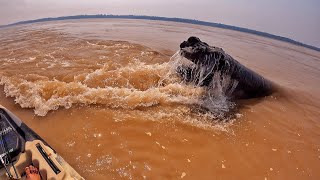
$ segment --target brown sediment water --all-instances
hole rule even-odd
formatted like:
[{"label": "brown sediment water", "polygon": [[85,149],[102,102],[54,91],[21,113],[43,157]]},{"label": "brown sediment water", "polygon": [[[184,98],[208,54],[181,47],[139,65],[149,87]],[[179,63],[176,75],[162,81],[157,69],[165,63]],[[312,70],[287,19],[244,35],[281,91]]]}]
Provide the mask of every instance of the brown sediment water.
[{"label": "brown sediment water", "polygon": [[[170,22],[138,20],[122,20],[118,19],[96,20],[86,20],[58,21],[9,27],[0,30],[0,103],[13,112],[42,137],[53,147],[86,179],[320,179],[320,154],[320,52],[282,42],[244,33],[209,27]],[[196,35],[209,44],[220,47],[240,62],[277,84],[280,90],[272,96],[238,102],[239,107],[233,118],[216,120],[215,114],[201,110],[197,106],[205,90],[182,83],[172,70],[175,59],[170,57],[178,50],[180,43],[192,35]]]}]

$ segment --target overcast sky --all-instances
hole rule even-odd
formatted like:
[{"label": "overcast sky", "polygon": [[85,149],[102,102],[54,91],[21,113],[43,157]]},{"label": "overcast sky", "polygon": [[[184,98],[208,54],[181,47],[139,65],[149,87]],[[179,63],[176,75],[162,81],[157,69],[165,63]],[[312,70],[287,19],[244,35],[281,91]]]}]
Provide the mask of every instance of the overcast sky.
[{"label": "overcast sky", "polygon": [[266,32],[291,38],[315,46],[320,47],[320,0],[0,0],[0,25],[7,24],[19,21],[48,17],[85,14],[109,14],[126,15],[130,14],[137,15],[151,15],[169,17],[177,17],[194,19],[220,23],[253,29]]}]

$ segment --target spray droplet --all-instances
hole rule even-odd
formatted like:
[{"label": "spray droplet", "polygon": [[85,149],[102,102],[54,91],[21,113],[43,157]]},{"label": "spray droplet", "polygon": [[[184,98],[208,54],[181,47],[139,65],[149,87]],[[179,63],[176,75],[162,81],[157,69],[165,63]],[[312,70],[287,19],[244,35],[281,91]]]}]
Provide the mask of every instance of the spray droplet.
[{"label": "spray droplet", "polygon": [[235,114],[236,118],[241,118],[243,115],[239,113],[237,113]]},{"label": "spray droplet", "polygon": [[226,168],[224,164],[222,164],[222,168],[225,169]]},{"label": "spray droplet", "polygon": [[187,173],[183,172],[182,171],[181,178],[183,178],[187,175],[185,174]]}]

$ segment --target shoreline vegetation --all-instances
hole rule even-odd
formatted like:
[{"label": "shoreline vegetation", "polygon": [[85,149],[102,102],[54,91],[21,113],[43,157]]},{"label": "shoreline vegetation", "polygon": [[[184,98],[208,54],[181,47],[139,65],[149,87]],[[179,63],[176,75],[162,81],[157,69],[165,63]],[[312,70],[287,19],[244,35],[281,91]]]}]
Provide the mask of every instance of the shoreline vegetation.
[{"label": "shoreline vegetation", "polygon": [[33,20],[21,21],[19,22],[6,25],[1,25],[0,28],[8,27],[16,25],[18,25],[34,23],[50,21],[64,20],[83,19],[109,18],[128,19],[139,19],[148,20],[165,21],[178,22],[199,25],[220,28],[243,32],[273,39],[285,42],[304,47],[315,50],[320,52],[320,48],[318,47],[302,43],[289,38],[271,34],[264,32],[259,31],[240,27],[218,23],[209,22],[197,20],[188,19],[180,18],[174,18],[154,16],[136,15],[111,15],[99,14],[97,15],[79,15],[71,16],[53,17],[37,19]]}]

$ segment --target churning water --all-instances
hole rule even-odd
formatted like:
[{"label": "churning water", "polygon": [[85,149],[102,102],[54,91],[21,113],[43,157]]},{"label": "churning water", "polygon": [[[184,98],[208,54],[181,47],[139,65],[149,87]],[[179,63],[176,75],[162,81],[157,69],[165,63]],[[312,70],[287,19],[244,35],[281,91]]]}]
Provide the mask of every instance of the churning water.
[{"label": "churning water", "polygon": [[[0,103],[15,113],[54,147],[80,174],[88,179],[197,179],[318,179],[320,175],[318,168],[320,164],[320,113],[320,80],[320,53],[314,51],[288,44],[251,35],[227,30],[169,22],[134,20],[82,20],[40,23],[0,29],[0,82],[1,88]],[[202,67],[196,71],[200,80],[185,84],[176,72],[177,67],[189,62],[178,54],[179,43],[192,35],[196,35],[210,44],[221,47],[235,58],[280,86],[281,92],[265,98],[232,102],[227,95],[236,87],[237,83],[217,73],[213,78],[213,82],[209,88],[200,87],[201,82],[211,70]]]}]

